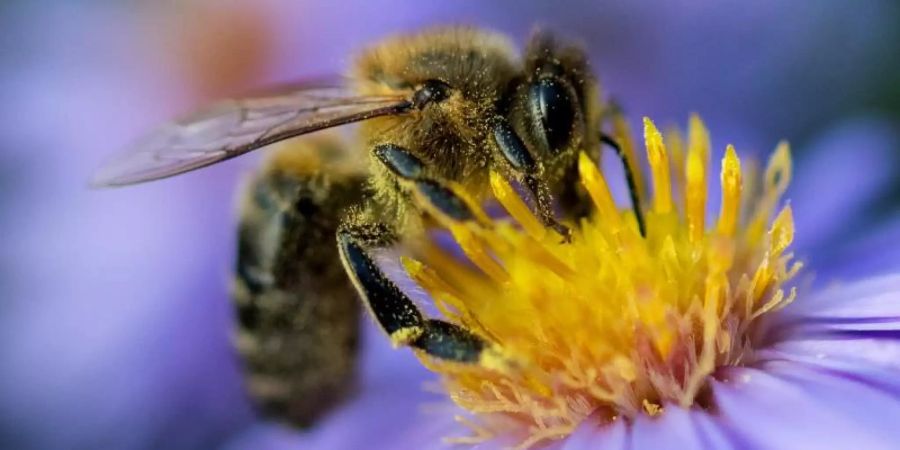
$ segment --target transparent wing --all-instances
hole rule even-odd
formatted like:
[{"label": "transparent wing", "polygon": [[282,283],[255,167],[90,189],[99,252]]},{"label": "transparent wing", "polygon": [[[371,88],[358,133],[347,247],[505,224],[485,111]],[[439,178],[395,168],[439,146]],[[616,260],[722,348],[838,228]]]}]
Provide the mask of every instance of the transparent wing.
[{"label": "transparent wing", "polygon": [[410,104],[405,96],[355,96],[347,87],[333,86],[300,86],[275,94],[222,101],[208,108],[162,126],[137,143],[129,151],[110,161],[98,171],[92,181],[93,186],[121,186],[164,178],[201,168],[241,155],[276,142],[311,132],[380,116],[399,114],[409,110]]}]

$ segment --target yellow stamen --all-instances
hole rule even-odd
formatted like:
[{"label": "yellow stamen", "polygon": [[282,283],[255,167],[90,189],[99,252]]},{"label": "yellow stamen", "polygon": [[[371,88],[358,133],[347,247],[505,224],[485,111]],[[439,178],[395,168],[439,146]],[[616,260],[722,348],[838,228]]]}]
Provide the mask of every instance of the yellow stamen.
[{"label": "yellow stamen", "polygon": [[709,164],[710,152],[710,139],[708,131],[700,118],[697,114],[691,114],[688,127],[688,146],[699,154],[700,159],[706,168]]},{"label": "yellow stamen", "polygon": [[688,130],[688,158],[685,168],[686,185],[685,190],[686,214],[691,242],[697,242],[703,235],[705,226],[707,193],[708,186],[707,175],[709,171],[710,140],[708,132],[698,115],[692,114],[689,119]]},{"label": "yellow stamen", "polygon": [[722,163],[721,180],[723,194],[721,204],[720,215],[718,225],[718,232],[725,236],[734,236],[739,218],[739,209],[741,202],[741,192],[742,186],[740,161],[733,146],[729,145]]},{"label": "yellow stamen", "polygon": [[705,166],[702,157],[702,149],[696,146],[692,146],[689,150],[686,171],[685,211],[690,239],[693,243],[699,241],[703,236],[706,217],[706,204],[707,186]]},{"label": "yellow stamen", "polygon": [[613,230],[621,229],[622,225],[622,221],[620,212],[615,204],[606,182],[596,165],[587,154],[581,153],[579,156],[578,168],[582,183],[593,201],[601,218],[606,221]]},{"label": "yellow stamen", "polygon": [[519,195],[515,191],[509,183],[500,175],[496,172],[492,171],[490,174],[490,184],[495,197],[514,218],[521,224],[528,234],[536,239],[542,239],[547,231],[543,224],[535,217]]},{"label": "yellow stamen", "polygon": [[679,129],[673,127],[667,130],[663,133],[664,143],[670,156],[670,171],[673,176],[673,180],[672,184],[676,206],[680,205],[683,206],[684,198],[678,195],[684,193],[687,185],[686,174],[687,155],[684,140]]},{"label": "yellow stamen", "polygon": [[468,258],[482,271],[492,277],[495,282],[502,283],[508,279],[508,275],[502,266],[495,260],[491,256],[485,248],[486,243],[480,239],[468,224],[451,223],[450,226],[450,231]]},{"label": "yellow stamen", "polygon": [[644,118],[644,131],[648,158],[652,173],[654,190],[653,203],[654,212],[661,214],[666,214],[672,210],[671,186],[668,157],[661,133],[657,129],[653,122],[648,118]]},{"label": "yellow stamen", "polygon": [[781,197],[785,193],[792,176],[792,164],[789,145],[785,142],[780,142],[775,151],[770,157],[763,178],[762,194],[758,201],[754,216],[748,226],[748,238],[753,242],[758,243],[762,240],[766,227]]}]

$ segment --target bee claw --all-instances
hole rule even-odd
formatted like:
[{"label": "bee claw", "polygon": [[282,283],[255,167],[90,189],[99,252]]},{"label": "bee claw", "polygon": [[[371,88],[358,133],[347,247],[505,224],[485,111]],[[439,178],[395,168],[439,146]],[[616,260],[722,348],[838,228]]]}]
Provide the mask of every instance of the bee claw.
[{"label": "bee claw", "polygon": [[553,219],[548,225],[562,237],[561,244],[567,244],[571,243],[572,239],[572,233],[571,229],[567,226]]}]

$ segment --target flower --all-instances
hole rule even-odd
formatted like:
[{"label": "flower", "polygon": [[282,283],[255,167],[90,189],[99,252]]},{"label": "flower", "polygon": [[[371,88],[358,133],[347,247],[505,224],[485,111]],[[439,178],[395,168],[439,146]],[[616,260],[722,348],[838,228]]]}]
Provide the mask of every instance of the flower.
[{"label": "flower", "polygon": [[[5,375],[0,386],[0,440],[18,448],[117,447],[209,448],[231,439],[232,448],[361,448],[377,440],[395,444],[438,427],[438,416],[418,412],[429,396],[419,385],[432,377],[405,351],[395,352],[368,322],[359,394],[310,433],[289,432],[251,417],[228,339],[232,324],[227,282],[234,249],[233,196],[238,172],[254,168],[253,156],[175,180],[123,191],[98,193],[80,189],[101,160],[150,127],[211,97],[171,56],[190,53],[172,48],[171,26],[193,19],[204,24],[234,15],[195,15],[200,9],[127,2],[9,2],[0,14],[8,19],[7,42],[16,42],[0,79],[10,116],[3,122],[6,146],[0,156],[5,181],[2,229],[7,242],[4,255],[3,358]],[[863,110],[892,116],[895,65],[897,7],[885,0],[859,8],[850,3],[803,5],[769,1],[738,9],[714,2],[699,8],[662,2],[578,3],[564,9],[547,2],[520,2],[513,9],[499,3],[395,2],[388,9],[380,2],[253,2],[253,7],[267,10],[275,49],[258,52],[272,57],[265,73],[227,89],[236,93],[267,82],[338,71],[353,48],[397,30],[448,22],[477,22],[522,38],[539,18],[548,27],[584,41],[609,92],[631,110],[666,118],[681,117],[685,108],[698,108],[718,135],[727,134],[744,154],[775,136],[790,136],[798,159],[792,199],[798,232],[794,246],[819,280],[856,279],[897,268],[897,253],[883,250],[896,242],[899,221],[878,224],[865,208],[896,172],[889,158],[897,145],[893,121],[846,121]],[[832,295],[864,297],[869,290],[855,284]],[[656,433],[637,421],[635,443]],[[802,291],[795,307],[818,299]],[[747,419],[750,434],[765,416]],[[614,181],[616,167],[606,164],[607,180]],[[865,283],[890,292],[891,283]],[[889,340],[880,338],[872,347],[889,348]],[[247,5],[216,4],[220,8],[247,9]],[[660,420],[676,417],[673,409]]]},{"label": "flower", "polygon": [[[760,175],[729,146],[722,160],[720,213],[707,225],[706,206],[712,170],[707,132],[696,116],[690,122],[686,145],[672,132],[663,136],[649,119],[644,121],[652,191],[646,212],[647,237],[642,237],[632,212],[615,206],[602,173],[586,155],[579,157],[580,178],[595,205],[595,215],[577,225],[570,244],[562,244],[533,217],[513,188],[497,175],[491,178],[494,195],[516,221],[494,219],[486,226],[436,217],[455,239],[468,261],[460,260],[457,251],[434,244],[419,259],[403,258],[404,269],[430,296],[440,314],[493,342],[478,365],[460,365],[417,354],[424,366],[440,375],[440,389],[454,404],[406,418],[401,414],[383,421],[371,416],[373,410],[403,399],[396,388],[366,393],[331,422],[350,424],[340,418],[356,415],[357,423],[371,423],[358,439],[393,437],[379,441],[384,448],[430,448],[453,442],[493,447],[547,445],[574,448],[624,448],[630,440],[632,448],[844,448],[856,441],[868,448],[889,448],[899,435],[889,418],[900,412],[898,372],[897,310],[900,305],[900,277],[891,276],[813,295],[803,289],[798,297],[793,285],[800,267],[790,250],[794,231],[791,205],[778,207],[793,173],[787,144],[780,144]],[[334,443],[336,425],[327,423],[305,442]],[[842,397],[844,391],[869,404],[872,409]],[[833,434],[804,424],[826,423]]]},{"label": "flower", "polygon": [[[802,267],[788,250],[795,230],[790,206],[775,210],[791,178],[791,161],[787,143],[780,143],[755,189],[753,166],[742,166],[735,149],[729,145],[721,165],[722,198],[718,218],[712,226],[706,226],[710,147],[708,133],[697,116],[691,119],[686,148],[674,131],[665,138],[648,118],[643,124],[652,181],[652,206],[645,212],[646,236],[642,236],[635,214],[616,205],[604,177],[587,153],[581,153],[578,163],[581,181],[593,202],[595,214],[575,225],[571,243],[560,243],[560,237],[543,226],[504,178],[492,173],[491,183],[495,196],[520,226],[496,219],[487,227],[438,215],[439,220],[453,235],[469,261],[459,261],[435,245],[426,263],[406,258],[403,263],[412,278],[428,292],[444,318],[468,329],[492,344],[476,364],[449,363],[420,354],[421,362],[441,376],[443,387],[457,405],[474,414],[474,421],[462,418],[476,433],[459,442],[481,442],[507,432],[522,434],[521,448],[567,436],[588,419],[599,427],[618,421],[663,414],[670,407],[712,409],[708,391],[715,370],[752,362],[761,318],[790,304],[797,292],[784,287]],[[630,162],[635,160],[630,138],[620,135]]]}]

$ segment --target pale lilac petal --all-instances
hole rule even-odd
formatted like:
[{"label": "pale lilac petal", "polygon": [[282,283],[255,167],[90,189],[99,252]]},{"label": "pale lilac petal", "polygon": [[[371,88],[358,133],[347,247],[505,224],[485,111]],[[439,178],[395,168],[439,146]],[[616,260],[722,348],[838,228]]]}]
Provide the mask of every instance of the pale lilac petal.
[{"label": "pale lilac petal", "polygon": [[725,449],[740,448],[740,446],[714,418],[704,411],[683,409],[674,405],[668,405],[664,414],[657,418],[644,416],[638,417],[631,425],[621,420],[607,426],[601,426],[588,420],[560,445],[561,450],[583,450],[599,448],[608,449],[619,449],[646,450],[666,448],[691,449]]},{"label": "pale lilac petal", "polygon": [[459,449],[476,450],[507,448],[517,444],[513,439],[495,440],[476,445],[454,445],[445,440],[471,435],[470,430],[455,420],[455,416],[466,414],[457,407],[449,403],[436,404],[420,409],[417,416],[408,418],[409,428],[386,448],[401,450],[440,449]]},{"label": "pale lilac petal", "polygon": [[719,423],[726,427],[745,448],[762,449],[787,448],[846,449],[850,448],[871,449],[893,449],[900,440],[900,429],[884,418],[900,417],[900,404],[895,397],[887,395],[862,383],[806,368],[796,363],[771,363],[760,369],[750,368],[732,369],[725,372],[726,382],[713,381],[714,398]]},{"label": "pale lilac petal", "polygon": [[426,402],[440,400],[440,397],[426,394],[419,383],[406,384],[398,383],[391,383],[380,386],[375,385],[363,390],[351,403],[337,411],[320,426],[316,427],[305,443],[311,448],[346,449],[369,448],[398,448],[399,444],[405,442],[404,435],[420,421],[417,415],[422,414],[421,408]]},{"label": "pale lilac petal", "polygon": [[612,450],[625,450],[630,448],[631,432],[628,425],[622,421],[617,421],[614,423],[600,428],[594,423],[586,421],[567,439],[562,443],[561,448],[565,450],[585,450],[589,449]]},{"label": "pale lilac petal", "polygon": [[239,433],[222,448],[222,450],[248,450],[255,449],[278,450],[292,450],[298,448],[298,445],[302,445],[304,436],[301,432],[296,431],[284,426],[272,423],[261,421]]},{"label": "pale lilac petal", "polygon": [[832,335],[838,331],[879,332],[897,332],[900,328],[900,273],[869,278],[861,281],[845,284],[836,284],[823,289],[818,293],[802,296],[778,314],[775,320],[780,328],[781,339],[800,338],[810,335]]},{"label": "pale lilac petal", "polygon": [[757,352],[755,356],[763,369],[770,370],[781,367],[778,363],[786,361],[838,377],[890,392],[895,402],[900,394],[900,273],[830,288],[806,299],[801,299],[776,318],[774,332],[778,340],[770,346]]},{"label": "pale lilac petal", "polygon": [[890,373],[884,370],[862,363],[841,370],[839,362],[822,364],[821,366],[795,361],[771,361],[760,367],[768,373],[801,386],[802,390],[817,401],[847,417],[849,421],[854,421],[879,438],[888,438],[893,442],[900,442],[900,427],[896,426],[900,415],[900,372],[894,370],[891,377],[884,377]]},{"label": "pale lilac petal", "polygon": [[821,246],[833,243],[835,238],[857,232],[863,224],[871,220],[866,214],[873,201],[884,192],[895,175],[896,152],[900,145],[900,137],[895,126],[886,120],[874,118],[859,118],[843,122],[820,136],[799,155],[795,157],[795,174],[787,197],[791,200],[797,231],[795,246],[802,252],[828,252]]},{"label": "pale lilac petal", "polygon": [[895,247],[900,240],[900,211],[878,225],[860,228],[857,233],[831,244],[827,251],[817,254],[813,262],[817,263],[814,270],[817,276],[826,280],[841,279],[856,279],[861,277],[900,272],[900,251]]},{"label": "pale lilac petal", "polygon": [[706,412],[699,410],[687,410],[670,404],[659,418],[650,418],[646,416],[640,416],[634,422],[631,428],[631,450],[647,450],[665,448],[674,448],[687,450],[694,449],[723,449],[736,448],[736,445],[726,434],[720,425],[713,423]]},{"label": "pale lilac petal", "polygon": [[771,367],[774,363],[786,361],[816,369],[822,372],[853,380],[891,392],[900,394],[900,343],[894,340],[873,339],[869,340],[847,339],[820,340],[789,341],[763,351],[757,355],[761,367]]},{"label": "pale lilac petal", "polygon": [[434,375],[422,366],[412,352],[407,348],[393,348],[384,332],[374,324],[374,320],[366,314],[362,328],[362,347],[360,363],[360,377],[363,390],[373,386],[393,383],[404,386],[413,385],[419,389],[424,382],[434,379]]}]

